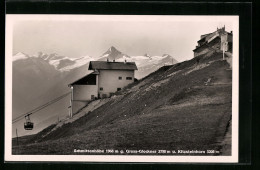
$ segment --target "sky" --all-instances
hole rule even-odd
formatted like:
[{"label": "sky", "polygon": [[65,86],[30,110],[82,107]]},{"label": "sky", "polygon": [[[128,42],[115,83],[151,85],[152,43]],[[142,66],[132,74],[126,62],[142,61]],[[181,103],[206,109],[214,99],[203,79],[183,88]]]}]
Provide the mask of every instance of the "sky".
[{"label": "sky", "polygon": [[201,35],[215,31],[217,27],[221,27],[225,25],[226,31],[233,31],[232,23],[234,18],[226,16],[112,16],[80,15],[71,15],[67,16],[61,15],[24,15],[13,19],[13,55],[20,51],[30,55],[36,54],[40,51],[46,53],[56,53],[60,55],[71,57],[78,57],[88,55],[94,57],[98,57],[105,53],[112,45],[120,51],[130,56],[135,56],[147,54],[161,56],[168,53],[178,61],[190,60],[193,56],[193,51]]}]

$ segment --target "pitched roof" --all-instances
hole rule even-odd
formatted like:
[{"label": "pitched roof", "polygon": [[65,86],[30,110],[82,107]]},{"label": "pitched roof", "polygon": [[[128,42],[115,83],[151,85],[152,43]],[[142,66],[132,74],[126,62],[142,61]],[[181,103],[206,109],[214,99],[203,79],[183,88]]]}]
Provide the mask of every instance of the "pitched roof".
[{"label": "pitched roof", "polygon": [[[201,39],[203,39],[205,37],[213,33],[207,33],[207,34],[203,34],[203,35],[201,35]],[[214,33],[214,32],[213,32]]]},{"label": "pitched roof", "polygon": [[135,62],[125,62],[127,63],[121,62],[115,62],[99,61],[90,61],[89,68],[89,70],[96,70],[94,69],[100,70],[98,69],[103,70],[137,70],[137,66],[136,66]]}]

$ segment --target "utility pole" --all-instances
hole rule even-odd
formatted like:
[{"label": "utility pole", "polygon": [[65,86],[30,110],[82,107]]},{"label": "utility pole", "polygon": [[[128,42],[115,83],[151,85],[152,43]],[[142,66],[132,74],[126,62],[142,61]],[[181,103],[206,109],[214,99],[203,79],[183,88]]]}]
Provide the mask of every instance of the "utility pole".
[{"label": "utility pole", "polygon": [[224,59],[224,52],[225,54],[224,45],[223,47],[223,61]]},{"label": "utility pole", "polygon": [[18,132],[16,127],[16,131],[17,143],[18,147],[19,146],[18,137]]},{"label": "utility pole", "polygon": [[16,133],[17,145],[17,153],[19,151],[19,147],[18,134],[17,127],[16,129]]},{"label": "utility pole", "polygon": [[227,44],[227,42],[223,42],[222,44],[223,56],[223,60],[225,60],[225,56],[224,55],[226,50]]},{"label": "utility pole", "polygon": [[69,109],[70,107],[69,116],[71,119],[72,115],[72,111],[73,97],[73,86],[71,86],[71,95],[70,98],[71,96],[70,102],[70,104]]}]

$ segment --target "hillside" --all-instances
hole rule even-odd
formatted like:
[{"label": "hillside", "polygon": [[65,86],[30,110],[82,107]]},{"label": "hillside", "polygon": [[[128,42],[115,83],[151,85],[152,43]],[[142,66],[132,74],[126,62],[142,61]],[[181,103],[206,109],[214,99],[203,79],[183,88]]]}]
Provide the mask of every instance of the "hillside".
[{"label": "hillside", "polygon": [[[227,61],[222,61],[222,53],[209,53],[190,60],[170,66],[166,66],[162,67],[153,73],[138,81],[130,85],[111,98],[100,101],[94,101],[81,111],[73,120],[53,125],[36,135],[26,141],[18,147],[13,146],[13,154],[80,154],[72,152],[75,149],[147,149],[151,150],[156,149],[211,150],[220,151],[220,154],[231,155],[230,151],[225,153],[221,150],[224,144],[222,143],[229,128],[231,118],[232,104],[232,71]],[[229,150],[230,148],[230,143],[225,145]]]}]

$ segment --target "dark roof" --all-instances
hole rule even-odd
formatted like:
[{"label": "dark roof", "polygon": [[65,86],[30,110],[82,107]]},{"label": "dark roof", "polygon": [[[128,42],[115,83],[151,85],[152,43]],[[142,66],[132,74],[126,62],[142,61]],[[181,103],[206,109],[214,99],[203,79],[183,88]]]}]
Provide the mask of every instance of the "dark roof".
[{"label": "dark roof", "polygon": [[94,69],[101,70],[137,70],[137,66],[136,66],[135,62],[125,62],[127,63],[121,62],[115,62],[99,61],[90,61],[89,68],[89,70],[96,70]]},{"label": "dark roof", "polygon": [[215,35],[214,32],[213,33],[205,34],[206,36],[202,38],[198,41],[197,42],[203,41],[207,41]]},{"label": "dark roof", "polygon": [[220,37],[218,36],[216,37],[211,41],[209,43],[207,42],[193,50],[195,52],[199,50],[200,49],[208,48],[208,46],[212,45],[216,42],[220,40]]},{"label": "dark roof", "polygon": [[[213,33],[207,33],[207,34],[204,34],[200,36],[202,37],[202,39],[208,35]],[[214,33],[214,32],[213,32]]]},{"label": "dark roof", "polygon": [[68,85],[69,86],[77,84],[87,84],[85,83],[89,80],[87,79],[91,79],[94,77],[92,76],[100,73],[97,71],[93,71],[95,72],[92,72],[88,74],[83,77],[82,77],[79,79],[73,82]]},{"label": "dark roof", "polygon": [[205,41],[206,37],[204,37],[198,41],[197,42]]}]

